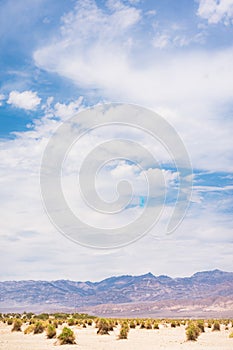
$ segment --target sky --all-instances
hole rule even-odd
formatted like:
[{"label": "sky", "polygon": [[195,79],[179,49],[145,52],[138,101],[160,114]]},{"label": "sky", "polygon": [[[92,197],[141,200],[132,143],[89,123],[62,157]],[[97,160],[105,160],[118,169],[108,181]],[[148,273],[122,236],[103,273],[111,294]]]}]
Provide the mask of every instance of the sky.
[{"label": "sky", "polygon": [[[150,272],[156,275],[187,276],[199,271],[217,268],[232,272],[233,241],[233,108],[233,0],[105,0],[68,0],[64,1],[46,0],[23,1],[1,0],[0,5],[0,115],[1,120],[0,137],[0,206],[1,210],[0,223],[0,280],[41,279],[49,280],[64,279],[97,281],[110,276],[126,274],[138,275]],[[125,246],[109,249],[95,249],[75,243],[60,233],[50,220],[46,212],[41,195],[40,180],[41,165],[46,146],[58,128],[73,116],[94,106],[113,102],[128,103],[143,107],[158,114],[170,124],[184,144],[192,165],[192,195],[187,213],[176,231],[168,235],[165,228],[172,209],[180,173],[163,147],[141,131],[130,128],[104,128],[89,133],[68,152],[63,171],[62,184],[66,199],[73,211],[85,221],[89,220],[94,227],[110,227],[124,224],[138,216],[145,204],[144,176],[153,179],[157,194],[161,187],[160,181],[162,177],[168,194],[163,206],[163,215],[160,221],[142,238]],[[128,180],[135,189],[132,205],[128,206],[119,217],[108,218],[99,213],[94,213],[85,205],[76,187],[78,169],[90,150],[94,149],[103,141],[114,137],[121,139],[130,139],[155,153],[158,164],[148,164],[145,172],[132,162],[124,159],[109,162],[108,166],[103,166],[96,179],[98,193],[107,201],[115,200],[113,188],[121,179]],[[132,159],[136,154],[136,147],[132,152]]]}]

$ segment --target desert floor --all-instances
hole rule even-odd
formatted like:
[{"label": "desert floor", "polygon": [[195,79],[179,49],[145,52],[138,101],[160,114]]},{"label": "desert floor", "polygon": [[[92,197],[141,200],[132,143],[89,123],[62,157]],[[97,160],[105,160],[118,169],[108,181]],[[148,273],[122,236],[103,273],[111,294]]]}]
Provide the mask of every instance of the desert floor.
[{"label": "desert floor", "polygon": [[[0,323],[0,349],[9,350],[36,350],[59,349],[68,350],[72,349],[99,350],[112,350],[116,349],[123,350],[152,350],[161,349],[168,350],[175,349],[189,350],[195,349],[228,350],[233,349],[233,338],[229,338],[230,331],[222,330],[219,332],[213,332],[206,328],[206,332],[201,334],[196,342],[186,342],[185,327],[183,326],[175,328],[162,328],[158,330],[134,329],[130,330],[127,340],[118,340],[119,328],[110,333],[110,335],[96,335],[97,329],[91,326],[85,329],[77,328],[77,326],[71,327],[75,333],[77,345],[55,345],[57,339],[46,339],[45,333],[36,335],[28,334],[26,335],[22,332],[11,332],[12,326]],[[62,330],[58,329],[58,334]]]}]

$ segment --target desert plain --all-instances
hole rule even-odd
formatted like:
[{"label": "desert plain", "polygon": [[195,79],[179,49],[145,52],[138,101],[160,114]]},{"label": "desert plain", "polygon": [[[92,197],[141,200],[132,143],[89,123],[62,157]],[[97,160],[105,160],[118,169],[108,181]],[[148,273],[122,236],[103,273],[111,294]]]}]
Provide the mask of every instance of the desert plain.
[{"label": "desert plain", "polygon": [[[97,329],[94,324],[85,328],[76,325],[69,327],[74,332],[76,344],[59,345],[56,338],[48,339],[45,332],[38,334],[24,334],[24,330],[28,325],[24,324],[21,332],[12,332],[12,326],[2,322],[0,324],[0,350],[50,350],[48,349],[72,350],[78,349],[83,350],[155,350],[159,349],[168,350],[188,350],[192,349],[205,350],[233,350],[233,338],[228,337],[232,332],[232,328],[225,329],[224,325],[221,325],[221,330],[216,332],[206,327],[205,332],[200,334],[197,341],[186,341],[185,325],[173,328],[168,324],[160,324],[158,329],[140,329],[138,326],[134,329],[130,329],[128,335],[128,339],[119,339],[120,326],[114,327],[113,331],[109,331],[109,335],[97,335]],[[57,336],[61,333],[64,325],[59,325],[57,329]]]}]

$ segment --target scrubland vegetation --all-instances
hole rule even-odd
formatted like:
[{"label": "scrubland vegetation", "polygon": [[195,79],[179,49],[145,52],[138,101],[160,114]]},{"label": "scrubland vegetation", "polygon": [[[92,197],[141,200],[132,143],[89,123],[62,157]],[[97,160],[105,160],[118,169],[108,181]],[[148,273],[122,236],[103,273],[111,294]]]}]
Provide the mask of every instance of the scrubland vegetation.
[{"label": "scrubland vegetation", "polygon": [[32,313],[26,313],[20,314],[15,313],[5,314],[0,314],[0,322],[5,324],[10,327],[12,332],[21,332],[27,336],[27,334],[33,334],[35,335],[44,333],[47,339],[55,339],[55,342],[60,345],[67,344],[78,344],[78,336],[76,330],[91,327],[96,330],[96,335],[100,337],[103,336],[108,336],[111,332],[115,332],[116,336],[116,340],[123,340],[127,341],[130,332],[138,328],[142,333],[147,331],[156,332],[163,328],[171,328],[171,330],[181,326],[184,331],[184,341],[189,342],[196,342],[202,333],[209,332],[219,332],[223,331],[227,332],[229,341],[232,341],[233,348],[233,320],[228,319],[216,320],[211,319],[207,320],[200,319],[195,320],[179,319],[143,319],[138,318],[126,319],[120,319],[100,318],[84,314],[72,313],[74,314],[61,313],[49,314],[45,313],[37,315]]}]

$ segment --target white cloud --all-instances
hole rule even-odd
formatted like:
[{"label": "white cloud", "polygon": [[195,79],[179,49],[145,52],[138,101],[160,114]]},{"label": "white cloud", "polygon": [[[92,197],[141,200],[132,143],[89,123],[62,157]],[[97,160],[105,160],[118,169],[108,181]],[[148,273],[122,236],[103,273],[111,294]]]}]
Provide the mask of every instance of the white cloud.
[{"label": "white cloud", "polygon": [[[220,213],[221,201],[215,199],[211,206],[206,206],[202,199],[198,205],[194,203],[183,223],[173,235],[164,237],[164,223],[171,209],[168,205],[165,209],[165,214],[162,222],[145,237],[132,245],[118,250],[104,251],[92,251],[74,244],[57,232],[48,219],[42,206],[39,184],[39,173],[42,154],[51,134],[60,126],[61,120],[54,120],[49,114],[36,121],[34,129],[18,133],[15,139],[2,141],[0,145],[1,164],[0,168],[1,174],[0,180],[1,232],[0,238],[2,250],[1,260],[3,265],[2,278],[7,279],[33,278],[48,279],[61,278],[97,280],[114,274],[137,273],[144,273],[149,270],[157,274],[164,273],[174,275],[193,273],[195,270],[210,269],[215,267],[230,270],[232,262],[232,245],[226,242],[231,240],[232,226],[232,220]],[[75,170],[85,154],[104,138],[113,137],[115,132],[103,129],[93,135],[86,135],[77,149],[70,157],[70,162],[72,166],[65,175],[65,191],[73,195],[77,182]],[[111,189],[111,179],[118,181],[123,177],[130,179],[135,176],[136,186],[136,191],[140,192],[143,187],[140,181],[140,174],[135,166],[121,161],[117,166],[110,171],[104,171],[100,174],[99,185],[104,187],[102,192],[104,199]],[[101,224],[101,218],[92,214],[78,203],[81,216],[91,222]],[[165,169],[163,174],[168,185],[176,180],[177,174]],[[148,176],[154,176],[156,187],[160,169],[148,169]],[[135,217],[129,211],[126,216],[121,217],[121,221],[111,223],[119,225]],[[146,138],[140,137],[139,133],[132,132],[131,138],[146,145]],[[210,191],[210,188],[197,186],[197,191]],[[118,136],[123,135],[122,130],[117,130]],[[73,199],[77,205],[77,196]],[[176,246],[176,254],[173,253]],[[52,102],[50,98],[48,105]]]},{"label": "white cloud", "polygon": [[233,22],[233,1],[231,0],[200,0],[199,5],[198,12],[197,12],[200,17],[207,20],[209,24],[216,24],[220,22],[222,22],[226,25],[232,24]]},{"label": "white cloud", "polygon": [[15,90],[10,92],[9,97],[7,103],[13,105],[14,107],[21,108],[27,110],[35,110],[38,105],[40,104],[42,98],[38,97],[37,92],[34,92],[29,90],[21,92]]},{"label": "white cloud", "polygon": [[54,105],[54,115],[62,119],[69,117],[72,117],[79,109],[82,103],[83,99],[83,97],[79,97],[76,101],[72,101],[68,104],[64,104],[60,103],[59,102]]},{"label": "white cloud", "polygon": [[[227,48],[210,52],[204,49],[200,50],[169,51],[164,53],[159,49],[155,49],[146,39],[139,51],[137,39],[133,35],[135,24],[140,27],[141,14],[138,9],[117,3],[110,13],[101,9],[92,1],[77,2],[75,10],[63,17],[63,24],[61,28],[61,34],[51,39],[51,43],[35,51],[34,58],[37,65],[42,68],[56,73],[71,80],[79,86],[97,91],[107,100],[132,102],[150,107],[159,112],[171,122],[183,138],[192,159],[194,167],[206,169],[231,170],[233,162],[232,155],[233,140],[231,136],[232,122],[230,118],[223,120],[222,115],[218,112],[223,104],[231,102],[233,98],[233,68],[232,64],[233,48]],[[176,30],[171,40],[168,34],[163,36],[154,45],[162,49],[172,41],[172,46],[186,46],[186,37],[176,36]],[[196,34],[196,41],[202,40],[202,34]],[[62,113],[63,106],[57,105],[58,110]],[[195,146],[198,140],[199,147]]]},{"label": "white cloud", "polygon": [[167,34],[157,34],[155,38],[153,40],[153,45],[155,48],[159,48],[162,49],[168,46],[169,46],[171,39],[169,35]]},{"label": "white cloud", "polygon": [[[133,33],[136,24],[138,30],[141,19],[141,11],[131,6],[127,6],[118,1],[108,1],[108,11],[103,11],[90,1],[79,1],[74,11],[64,16],[61,34],[51,40],[46,47],[39,48],[34,55],[36,64],[46,70],[55,72],[73,81],[79,86],[97,89],[107,99],[130,101],[148,106],[156,110],[174,125],[183,138],[191,156],[194,166],[203,169],[232,170],[232,121],[223,119],[220,110],[221,103],[232,101],[233,84],[232,49],[212,52],[203,51],[177,52],[162,56],[160,50],[147,46],[148,42],[141,48]],[[224,204],[216,197],[210,206],[205,201],[204,194],[217,189],[197,186],[194,192],[194,202],[182,225],[171,237],[161,237],[170,208],[169,204],[165,209],[164,220],[148,235],[131,246],[107,252],[101,251],[92,251],[74,244],[59,234],[49,221],[42,207],[39,185],[39,173],[42,154],[50,136],[64,120],[82,108],[80,98],[67,104],[61,103],[54,104],[51,96],[44,107],[45,116],[36,120],[31,130],[14,134],[16,139],[1,141],[1,184],[0,188],[2,261],[4,278],[47,278],[98,279],[109,275],[127,273],[144,273],[148,270],[160,274],[183,275],[199,270],[217,267],[230,270],[232,266],[232,221],[230,216],[224,215],[218,210]],[[73,194],[77,181],[75,169],[85,154],[103,138],[117,136],[107,129],[84,139],[76,152],[71,155],[64,181],[64,189],[71,198],[83,217],[92,222],[101,223],[104,218],[90,215]],[[140,176],[133,165],[121,163],[110,172],[103,171],[98,179],[99,189],[105,200],[110,193],[112,180],[118,182],[122,176],[130,178],[135,176],[137,195],[143,190]],[[29,103],[25,105],[26,97],[18,96],[17,106],[26,109],[33,109],[41,102],[35,93],[38,104]],[[168,186],[172,186],[179,175],[167,170],[162,170]],[[151,143],[147,136],[141,137],[136,131],[131,131],[131,138],[146,146]],[[148,169],[147,174],[155,179],[155,189],[159,184],[161,170],[156,169]],[[163,164],[165,158],[159,147],[153,149]],[[122,217],[118,224],[132,217],[128,211],[128,218]],[[225,192],[231,188],[224,187],[217,192]],[[126,135],[121,131],[117,130],[118,137]]]}]

